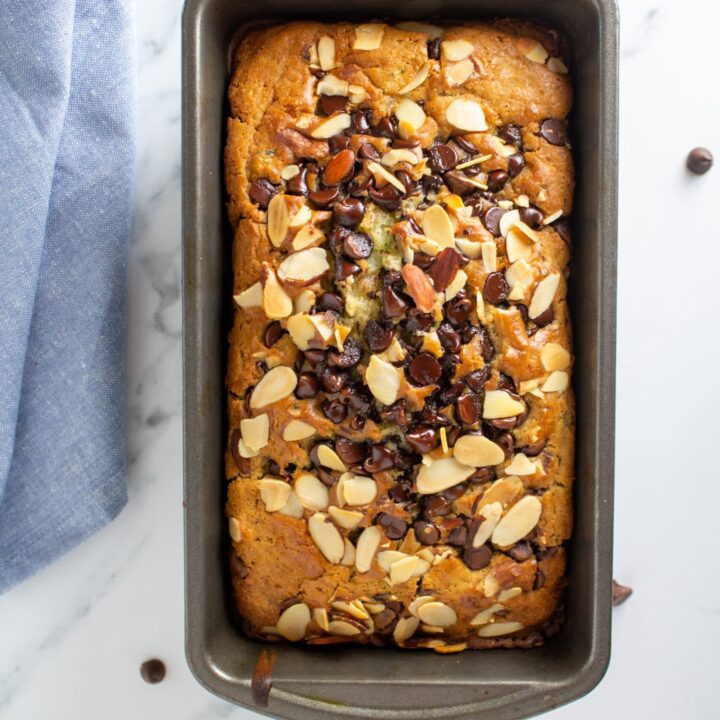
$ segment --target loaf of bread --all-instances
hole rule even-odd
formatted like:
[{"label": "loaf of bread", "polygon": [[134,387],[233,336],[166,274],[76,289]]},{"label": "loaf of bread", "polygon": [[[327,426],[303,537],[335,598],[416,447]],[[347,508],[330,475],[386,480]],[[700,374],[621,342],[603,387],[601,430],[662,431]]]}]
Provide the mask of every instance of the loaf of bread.
[{"label": "loaf of bread", "polygon": [[348,642],[452,652],[470,648],[536,646],[558,629],[562,615],[566,541],[571,535],[574,425],[571,340],[566,294],[573,173],[567,126],[572,93],[560,37],[545,26],[510,20],[446,28],[417,23],[352,25],[300,22],[254,30],[238,46],[230,89],[225,171],[233,241],[234,313],[227,374],[229,438],[226,460],[233,597],[244,630],[256,638],[325,644]]}]

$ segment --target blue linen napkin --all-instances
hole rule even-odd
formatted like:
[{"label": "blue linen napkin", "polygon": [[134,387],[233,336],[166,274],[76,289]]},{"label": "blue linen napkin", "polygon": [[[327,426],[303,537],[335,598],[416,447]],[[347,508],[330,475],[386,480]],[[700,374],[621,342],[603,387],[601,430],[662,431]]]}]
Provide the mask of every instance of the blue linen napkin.
[{"label": "blue linen napkin", "polygon": [[124,361],[126,262],[131,219],[134,77],[130,0],[0,0],[0,593],[18,583],[87,538],[116,516],[126,502],[124,427]]}]

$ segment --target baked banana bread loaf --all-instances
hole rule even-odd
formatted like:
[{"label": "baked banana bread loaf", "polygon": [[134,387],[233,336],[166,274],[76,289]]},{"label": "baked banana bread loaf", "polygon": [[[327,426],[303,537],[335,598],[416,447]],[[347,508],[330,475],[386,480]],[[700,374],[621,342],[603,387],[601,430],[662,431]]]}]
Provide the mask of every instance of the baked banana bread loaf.
[{"label": "baked banana bread loaf", "polygon": [[525,22],[501,21],[445,29],[420,23],[350,25],[300,22],[253,31],[240,42],[229,92],[230,112],[225,160],[229,215],[233,231],[234,314],[228,361],[229,439],[226,458],[232,581],[236,606],[245,630],[256,638],[322,643],[351,642],[451,652],[467,648],[535,646],[557,629],[561,617],[566,541],[571,533],[574,420],[570,375],[572,356],[566,294],[573,173],[566,121],[572,98],[561,39],[550,29]]}]

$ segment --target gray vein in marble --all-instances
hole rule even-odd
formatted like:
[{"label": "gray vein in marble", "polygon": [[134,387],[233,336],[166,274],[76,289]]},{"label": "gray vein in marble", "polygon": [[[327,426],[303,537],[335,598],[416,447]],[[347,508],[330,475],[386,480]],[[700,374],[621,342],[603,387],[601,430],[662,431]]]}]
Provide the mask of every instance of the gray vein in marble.
[{"label": "gray vein in marble", "polygon": [[656,32],[659,26],[663,21],[664,11],[657,7],[653,7],[648,10],[641,22],[632,32],[627,34],[627,37],[632,37],[634,41],[630,44],[624,42],[621,54],[621,58],[631,58],[638,54],[647,44],[652,35]]}]

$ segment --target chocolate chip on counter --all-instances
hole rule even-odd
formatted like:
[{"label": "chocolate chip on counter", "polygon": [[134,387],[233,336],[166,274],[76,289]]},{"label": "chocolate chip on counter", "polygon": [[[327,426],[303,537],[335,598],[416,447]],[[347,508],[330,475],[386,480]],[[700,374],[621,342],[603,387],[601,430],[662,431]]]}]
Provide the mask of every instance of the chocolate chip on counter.
[{"label": "chocolate chip on counter", "polygon": [[630,587],[622,585],[613,579],[612,584],[612,605],[617,606],[623,603],[632,595],[633,591]]},{"label": "chocolate chip on counter", "polygon": [[536,317],[533,321],[538,327],[543,327],[551,323],[554,319],[554,310],[551,304],[544,312]]},{"label": "chocolate chip on counter", "polygon": [[165,678],[166,672],[166,666],[160,659],[155,658],[144,661],[140,667],[140,673],[143,680],[150,684],[156,684],[161,682]]},{"label": "chocolate chip on counter", "polygon": [[464,173],[457,171],[449,171],[443,174],[443,180],[451,191],[457,195],[464,196],[474,192],[477,188],[467,177]]},{"label": "chocolate chip on counter", "polygon": [[395,465],[396,452],[380,444],[373,444],[370,450],[370,456],[365,459],[363,467],[368,473],[374,473],[392,469]]},{"label": "chocolate chip on counter", "polygon": [[325,390],[330,393],[335,393],[339,391],[348,384],[349,380],[347,375],[342,371],[332,367],[326,367],[322,372],[320,376],[320,382]]},{"label": "chocolate chip on counter", "polygon": [[315,307],[320,311],[331,311],[339,315],[342,315],[344,311],[344,302],[340,295],[332,292],[326,292],[318,298]]},{"label": "chocolate chip on counter", "polygon": [[365,210],[365,204],[361,199],[357,198],[348,197],[342,200],[336,201],[333,207],[333,211],[335,219],[339,224],[345,227],[351,227],[357,224],[362,220]]},{"label": "chocolate chip on counter", "polygon": [[428,59],[435,60],[440,60],[440,54],[441,42],[440,38],[435,38],[427,41],[427,53]]},{"label": "chocolate chip on counter", "polygon": [[439,292],[444,291],[456,276],[460,265],[460,253],[454,248],[445,248],[438,253],[432,266],[428,272],[428,274],[433,281],[434,291]]},{"label": "chocolate chip on counter", "polygon": [[505,552],[514,560],[519,563],[524,562],[532,557],[533,553],[530,543],[526,541],[522,541],[517,543]]},{"label": "chocolate chip on counter", "polygon": [[505,185],[508,181],[510,177],[508,173],[502,170],[495,170],[490,172],[487,179],[488,191],[492,193],[496,193],[502,190]]},{"label": "chocolate chip on counter", "polygon": [[460,334],[450,323],[444,322],[437,328],[437,334],[442,346],[447,352],[454,353],[459,352],[461,345]]},{"label": "chocolate chip on counter", "polygon": [[343,251],[345,255],[354,260],[365,259],[369,257],[372,251],[373,245],[372,239],[364,233],[350,230],[346,230],[343,234],[342,243]]},{"label": "chocolate chip on counter", "polygon": [[270,181],[264,178],[260,178],[252,183],[249,192],[249,196],[252,202],[256,203],[263,209],[267,209],[269,203],[272,197],[279,191]]},{"label": "chocolate chip on counter", "polygon": [[306,166],[302,166],[299,170],[298,174],[286,182],[286,192],[289,194],[306,196],[309,190],[307,183],[308,168]]},{"label": "chocolate chip on counter", "polygon": [[713,155],[707,148],[701,147],[696,147],[688,154],[686,163],[689,170],[696,174],[704,174],[713,166]]},{"label": "chocolate chip on counter", "polygon": [[367,324],[364,330],[364,337],[370,351],[374,353],[380,353],[387,349],[392,341],[393,337],[393,332],[390,324],[382,321],[371,320]]},{"label": "chocolate chip on counter", "polygon": [[469,393],[458,398],[456,405],[456,413],[460,421],[465,425],[473,425],[480,420],[482,412],[482,403],[479,396],[473,393]]},{"label": "chocolate chip on counter", "polygon": [[402,295],[395,291],[390,285],[383,289],[382,301],[383,299],[383,313],[385,317],[390,318],[403,317],[411,307],[409,302],[402,297]]},{"label": "chocolate chip on counter", "polygon": [[337,198],[339,194],[339,191],[337,187],[328,187],[311,191],[308,193],[308,197],[312,202],[321,207],[326,207],[332,204]]},{"label": "chocolate chip on counter", "polygon": [[335,444],[335,451],[342,461],[348,465],[354,465],[363,461],[368,456],[368,448],[366,442],[356,442],[345,438],[341,437],[336,439]]},{"label": "chocolate chip on counter", "polygon": [[513,145],[519,148],[522,144],[522,138],[520,129],[515,125],[510,123],[501,127],[498,131],[498,137],[509,145]]},{"label": "chocolate chip on counter", "polygon": [[543,215],[541,211],[534,207],[530,207],[526,208],[520,208],[519,213],[520,219],[530,227],[534,229],[538,229],[542,227],[543,219]]},{"label": "chocolate chip on counter", "polygon": [[499,237],[501,234],[499,227],[500,220],[505,213],[505,212],[502,208],[495,206],[491,206],[484,214],[481,218],[483,224],[488,231],[494,236]]},{"label": "chocolate chip on counter", "polygon": [[562,146],[566,144],[568,140],[566,123],[562,120],[550,118],[542,121],[540,125],[540,134],[548,143],[558,146]]},{"label": "chocolate chip on counter", "polygon": [[344,111],[347,103],[347,97],[341,96],[336,96],[320,95],[318,101],[318,108],[323,115],[331,115],[335,113]]},{"label": "chocolate chip on counter", "polygon": [[342,400],[337,399],[333,400],[326,400],[322,406],[323,411],[327,418],[337,425],[346,419],[348,412],[348,407],[340,401]]},{"label": "chocolate chip on counter", "polygon": [[427,495],[423,497],[422,508],[423,516],[427,519],[439,516],[447,516],[451,510],[451,503],[444,497],[437,495]]},{"label": "chocolate chip on counter", "polygon": [[508,157],[508,169],[507,171],[510,178],[514,178],[518,176],[523,169],[525,165],[524,155],[520,153],[516,153]]},{"label": "chocolate chip on counter", "polygon": [[405,438],[407,442],[414,451],[423,454],[427,454],[437,445],[438,439],[437,431],[432,427],[425,425],[418,425],[411,430],[405,433]]},{"label": "chocolate chip on counter", "polygon": [[483,289],[483,298],[494,305],[498,305],[506,301],[509,290],[508,284],[503,273],[499,272],[492,272],[487,277]]},{"label": "chocolate chip on counter", "polygon": [[440,535],[438,528],[428,521],[416,520],[413,527],[416,538],[422,545],[432,545],[438,542]]},{"label": "chocolate chip on counter", "polygon": [[445,144],[439,144],[432,147],[428,150],[429,163],[432,170],[440,174],[453,169],[458,164],[459,160],[458,156],[454,149],[450,146]]},{"label": "chocolate chip on counter", "polygon": [[301,373],[298,377],[298,383],[295,390],[295,396],[299,399],[305,399],[315,397],[320,391],[320,384],[316,375],[312,373]]},{"label": "chocolate chip on counter", "polygon": [[360,158],[376,161],[380,160],[380,155],[373,145],[369,143],[364,143],[359,149],[358,154]]},{"label": "chocolate chip on counter", "polygon": [[487,545],[483,545],[478,548],[466,547],[463,552],[463,559],[466,565],[472,570],[480,570],[486,567],[490,564],[492,557],[492,549]]},{"label": "chocolate chip on counter", "polygon": [[420,386],[426,386],[432,384],[437,383],[441,376],[442,372],[442,367],[436,358],[430,352],[421,352],[411,361],[408,367],[408,372],[412,380]]},{"label": "chocolate chip on counter", "polygon": [[395,138],[395,127],[390,117],[384,117],[377,123],[373,129],[373,135],[379,137],[383,137],[391,139]]},{"label": "chocolate chip on counter", "polygon": [[356,366],[359,362],[362,355],[362,351],[358,342],[353,338],[347,338],[344,342],[343,351],[331,350],[328,354],[328,362],[333,365],[343,368],[350,368]]},{"label": "chocolate chip on counter", "polygon": [[407,524],[402,518],[386,513],[380,513],[378,516],[378,525],[383,528],[388,538],[392,540],[399,540],[404,536],[407,530]]},{"label": "chocolate chip on counter", "polygon": [[264,332],[264,343],[266,347],[270,348],[285,334],[286,330],[284,329],[279,321],[273,321],[267,325]]},{"label": "chocolate chip on counter", "polygon": [[363,109],[361,110],[357,110],[351,114],[351,129],[353,133],[360,134],[369,134],[371,128],[372,116],[372,111],[369,109]]}]

